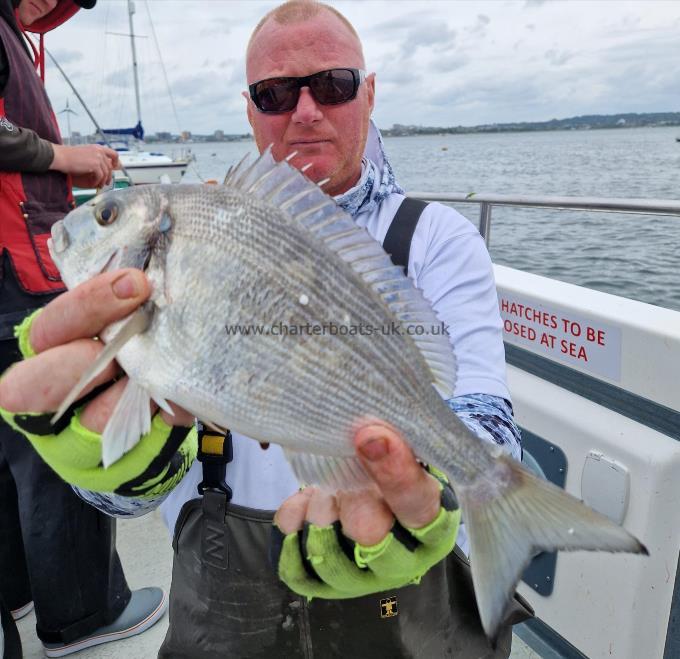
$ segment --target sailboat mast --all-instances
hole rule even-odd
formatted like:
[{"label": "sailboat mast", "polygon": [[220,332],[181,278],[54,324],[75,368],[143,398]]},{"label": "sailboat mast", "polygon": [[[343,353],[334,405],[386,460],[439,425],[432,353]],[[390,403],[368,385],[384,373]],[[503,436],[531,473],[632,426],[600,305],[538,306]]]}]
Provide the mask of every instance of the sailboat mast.
[{"label": "sailboat mast", "polygon": [[133,70],[137,116],[137,120],[141,123],[141,108],[138,75],[138,69],[134,31],[133,22],[133,15],[135,12],[135,6],[133,0],[128,0],[128,5],[129,21],[131,45],[133,64]]}]

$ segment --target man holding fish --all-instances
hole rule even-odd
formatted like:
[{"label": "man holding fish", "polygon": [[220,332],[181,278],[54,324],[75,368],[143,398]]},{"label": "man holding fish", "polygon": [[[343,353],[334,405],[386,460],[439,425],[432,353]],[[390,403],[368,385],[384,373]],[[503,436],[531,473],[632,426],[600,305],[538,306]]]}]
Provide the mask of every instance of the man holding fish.
[{"label": "man holding fish", "polygon": [[[22,325],[18,336],[26,359],[0,381],[1,414],[31,440],[43,457],[91,503],[115,515],[135,515],[162,504],[166,521],[176,529],[169,632],[159,655],[163,657],[276,656],[508,656],[511,629],[502,623],[508,595],[533,547],[553,546],[643,550],[627,533],[521,470],[507,454],[519,458],[519,440],[505,383],[501,325],[490,260],[476,228],[453,210],[434,203],[409,218],[401,209],[403,198],[370,119],[375,97],[375,74],[366,74],[361,44],[352,26],[330,6],[306,0],[292,0],[269,13],[255,29],[247,51],[248,115],[262,158],[249,168],[241,165],[221,189],[178,187],[104,195],[54,229],[51,249],[70,290]],[[335,310],[345,323],[356,309],[374,319],[441,320],[449,327],[449,337],[300,338],[225,336],[213,329],[231,321],[281,320],[261,313],[278,308],[289,320]],[[411,223],[410,248],[392,264],[374,240],[389,242],[393,224]],[[467,581],[452,552],[455,541],[466,551],[470,535],[481,625]],[[196,415],[210,427],[230,426],[231,436],[204,434],[197,464],[195,432],[189,429]],[[323,186],[347,215],[284,162],[284,158]],[[446,477],[453,482],[466,514],[466,527],[460,526],[460,510]],[[55,428],[49,420],[66,399],[65,415]],[[541,517],[543,499],[549,505],[555,529]],[[490,635],[501,633],[495,651],[487,643],[481,626]],[[73,387],[86,401],[67,407]],[[522,512],[526,495],[539,514]],[[116,354],[129,379],[106,357]],[[126,317],[115,336],[105,329]],[[521,538],[501,535],[516,524]],[[403,266],[422,294],[411,285],[396,265]],[[417,457],[444,470],[424,469]],[[297,491],[299,482],[324,484]],[[192,263],[201,265],[200,274],[187,273]],[[104,233],[118,246],[103,247]],[[107,347],[93,338],[104,332]]]}]

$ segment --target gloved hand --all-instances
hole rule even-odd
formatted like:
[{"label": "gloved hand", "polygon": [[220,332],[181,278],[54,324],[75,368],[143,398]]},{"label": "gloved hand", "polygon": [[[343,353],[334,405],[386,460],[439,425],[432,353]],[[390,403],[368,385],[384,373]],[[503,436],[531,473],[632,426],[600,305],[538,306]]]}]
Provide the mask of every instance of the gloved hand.
[{"label": "gloved hand", "polygon": [[[110,381],[116,374],[116,366],[110,365],[96,380],[92,389],[66,413],[54,427],[50,425],[50,419],[60,402],[101,350],[101,342],[90,339],[112,322],[126,316],[148,297],[148,284],[140,271],[129,271],[133,280],[133,287],[114,286],[125,276],[120,273],[106,273],[58,297],[46,307],[28,317],[15,331],[20,349],[25,359],[8,370],[0,381],[0,414],[7,423],[27,437],[46,463],[64,480],[83,489],[137,497],[155,497],[172,489],[189,469],[197,454],[197,436],[190,416],[178,409],[175,417],[165,418],[165,412],[154,415],[151,429],[134,448],[106,470],[101,465],[101,432],[128,378],[122,378],[112,385]],[[116,289],[125,293],[121,298],[116,293]],[[186,424],[174,426],[167,422]]]},{"label": "gloved hand", "polygon": [[[376,480],[378,486],[374,491],[341,493],[334,497],[315,488],[306,488],[286,501],[276,514],[272,533],[271,560],[281,580],[296,593],[312,598],[338,599],[353,598],[418,582],[425,573],[453,550],[460,521],[460,512],[455,496],[444,475],[433,469],[427,474],[416,462],[406,444],[395,434],[389,441],[394,449],[385,457],[376,461],[361,459],[366,469]],[[400,473],[399,482],[389,476]],[[434,513],[430,505],[433,500],[435,504]]]},{"label": "gloved hand", "polygon": [[139,443],[115,463],[104,469],[101,463],[102,450],[101,435],[86,428],[80,423],[80,408],[70,410],[59,422],[56,427],[50,425],[51,414],[19,413],[13,414],[0,407],[0,414],[7,423],[26,437],[44,461],[65,481],[86,490],[102,492],[113,492],[122,496],[149,498],[159,496],[173,489],[188,471],[197,454],[197,437],[195,428],[169,426],[159,414],[153,417],[151,431],[143,436]]}]

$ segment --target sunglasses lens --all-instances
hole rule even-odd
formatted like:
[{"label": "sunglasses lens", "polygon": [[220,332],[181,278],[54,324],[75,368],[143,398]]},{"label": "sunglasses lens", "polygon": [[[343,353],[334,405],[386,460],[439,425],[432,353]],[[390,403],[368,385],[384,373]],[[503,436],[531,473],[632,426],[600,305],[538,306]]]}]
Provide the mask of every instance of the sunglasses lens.
[{"label": "sunglasses lens", "polygon": [[347,69],[332,69],[332,70],[321,72],[312,77],[310,81],[310,87],[315,98],[322,104],[336,104],[343,103],[354,98],[357,90],[357,83],[354,75],[352,71]]},{"label": "sunglasses lens", "polygon": [[260,81],[250,86],[251,97],[260,111],[272,113],[279,113],[291,111],[295,108],[299,100],[300,88],[308,85],[316,101],[321,104],[340,104],[352,100],[356,95],[361,79],[359,71],[351,69],[342,69],[338,68],[320,72],[309,76],[298,77],[273,78]]},{"label": "sunglasses lens", "polygon": [[284,112],[292,110],[296,106],[299,95],[299,89],[295,80],[287,79],[270,79],[258,83],[255,89],[254,98],[256,104],[259,109],[264,112]]}]

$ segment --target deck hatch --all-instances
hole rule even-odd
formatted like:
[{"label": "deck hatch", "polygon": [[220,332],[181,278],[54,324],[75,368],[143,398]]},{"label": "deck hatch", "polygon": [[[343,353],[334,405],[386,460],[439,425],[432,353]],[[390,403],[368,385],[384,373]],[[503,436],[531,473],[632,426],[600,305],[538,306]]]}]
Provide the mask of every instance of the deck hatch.
[{"label": "deck hatch", "polygon": [[[566,482],[567,464],[566,456],[559,446],[548,441],[524,428],[520,428],[522,435],[523,456],[522,461],[529,470],[535,471],[534,462],[538,465],[543,473],[539,474],[557,486],[563,488]],[[557,552],[542,552],[534,557],[523,573],[522,580],[535,591],[545,597],[552,595],[556,570]]]}]

